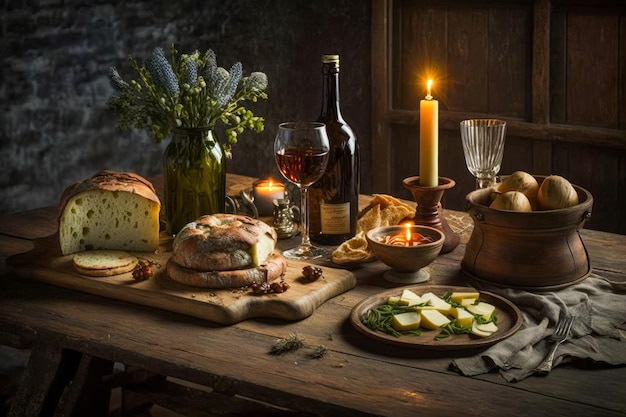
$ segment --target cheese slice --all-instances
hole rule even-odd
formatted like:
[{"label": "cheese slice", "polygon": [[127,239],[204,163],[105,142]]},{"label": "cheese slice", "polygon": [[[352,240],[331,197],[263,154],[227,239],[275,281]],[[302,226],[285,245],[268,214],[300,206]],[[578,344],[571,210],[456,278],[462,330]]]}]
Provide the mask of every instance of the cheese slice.
[{"label": "cheese slice", "polygon": [[476,328],[482,331],[487,332],[493,333],[497,331],[499,329],[498,328],[496,324],[492,322],[487,322],[489,323],[481,324],[476,323]]},{"label": "cheese slice", "polygon": [[444,300],[431,292],[427,292],[421,296],[421,301],[429,303],[422,309],[432,309],[440,311],[444,313],[448,312],[453,307],[448,303]]},{"label": "cheese slice", "polygon": [[486,320],[490,320],[495,310],[495,306],[485,302],[480,302],[477,304],[464,307],[473,314],[482,316]]},{"label": "cheese slice", "polygon": [[488,331],[482,330],[481,329],[476,326],[478,326],[476,322],[475,321],[472,325],[472,328],[471,333],[477,336],[483,337],[487,337],[491,335],[493,333]]},{"label": "cheese slice", "polygon": [[471,326],[474,321],[474,315],[463,308],[459,307],[454,307],[449,312],[452,316],[456,318],[456,322],[458,325],[466,327]]},{"label": "cheese slice", "polygon": [[478,298],[463,298],[460,303],[462,306],[466,306],[476,304],[478,300]]},{"label": "cheese slice", "polygon": [[404,289],[399,301],[399,304],[405,306],[414,305],[422,303],[421,297],[410,290]]},{"label": "cheese slice", "polygon": [[475,300],[479,298],[479,294],[476,290],[471,292],[452,292],[451,296],[451,300],[459,304],[462,304],[462,301],[466,299],[471,299]]},{"label": "cheese slice", "polygon": [[406,331],[418,329],[420,326],[421,319],[420,315],[416,312],[411,312],[401,313],[393,316],[392,321],[392,326],[395,330],[400,331]]},{"label": "cheese slice", "polygon": [[450,320],[438,310],[425,310],[420,310],[421,320],[421,327],[428,329],[437,329],[450,323]]}]

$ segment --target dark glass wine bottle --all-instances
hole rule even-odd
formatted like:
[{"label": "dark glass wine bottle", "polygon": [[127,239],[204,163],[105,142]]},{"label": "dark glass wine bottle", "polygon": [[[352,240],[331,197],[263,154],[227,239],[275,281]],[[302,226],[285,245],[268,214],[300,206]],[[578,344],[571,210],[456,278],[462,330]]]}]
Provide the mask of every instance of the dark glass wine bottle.
[{"label": "dark glass wine bottle", "polygon": [[312,185],[309,190],[309,199],[310,239],[317,243],[331,245],[337,245],[355,235],[358,210],[358,199],[360,188],[359,167],[360,169],[359,150],[356,135],[342,116],[340,109],[339,78],[339,55],[322,55],[323,86],[322,107],[318,121],[325,123],[331,149],[329,153],[329,158],[327,168],[322,178]]}]

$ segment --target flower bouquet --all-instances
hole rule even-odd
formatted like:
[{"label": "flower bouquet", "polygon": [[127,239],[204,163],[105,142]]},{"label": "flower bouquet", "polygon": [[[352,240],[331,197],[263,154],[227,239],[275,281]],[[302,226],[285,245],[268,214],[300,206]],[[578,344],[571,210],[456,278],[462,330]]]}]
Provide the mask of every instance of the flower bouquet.
[{"label": "flower bouquet", "polygon": [[[244,78],[241,63],[237,62],[228,70],[217,65],[216,56],[212,50],[179,55],[177,50],[172,46],[171,61],[167,61],[163,48],[156,48],[143,66],[129,55],[131,67],[137,74],[137,79],[124,81],[115,67],[111,67],[109,75],[110,82],[115,90],[107,105],[119,116],[118,127],[123,130],[134,128],[150,131],[157,143],[172,134],[172,139],[164,153],[163,162],[165,214],[168,232],[175,234],[186,224],[202,215],[224,212],[226,203],[226,177],[225,158],[231,158],[231,146],[236,143],[239,134],[248,129],[260,132],[264,129],[264,118],[255,115],[242,104],[247,101],[255,102],[259,99],[266,99],[267,77],[263,72],[253,72]],[[225,138],[220,140],[214,131],[218,122],[225,126]]]},{"label": "flower bouquet", "polygon": [[135,58],[129,55],[130,66],[137,73],[137,79],[132,79],[128,82],[123,79],[115,67],[110,68],[109,79],[114,91],[107,106],[119,116],[118,127],[124,131],[132,127],[151,131],[155,141],[159,143],[177,128],[204,128],[213,130],[219,121],[226,126],[226,140],[221,144],[227,156],[231,157],[231,145],[237,143],[237,136],[247,128],[260,133],[264,128],[264,119],[255,115],[243,106],[244,101],[255,102],[259,99],[266,99],[267,77],[263,72],[253,72],[247,77],[243,76],[241,63],[237,62],[228,70],[218,66],[215,52],[210,49],[204,53],[180,54],[172,45],[171,56],[171,63],[167,60],[164,49],[156,47],[144,65],[140,65]]}]

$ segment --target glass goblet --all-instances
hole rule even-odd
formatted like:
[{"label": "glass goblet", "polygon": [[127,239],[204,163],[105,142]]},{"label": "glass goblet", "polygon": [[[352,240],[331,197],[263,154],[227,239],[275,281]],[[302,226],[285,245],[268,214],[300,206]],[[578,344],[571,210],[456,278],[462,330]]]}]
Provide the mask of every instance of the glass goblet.
[{"label": "glass goblet", "polygon": [[311,245],[309,234],[308,207],[308,187],[322,177],[327,165],[330,147],[325,124],[316,122],[287,122],[279,125],[274,144],[274,152],[277,166],[282,175],[300,189],[301,199],[301,244],[296,247],[283,252],[284,256],[291,259],[304,260],[319,258],[328,254],[326,249]]},{"label": "glass goblet", "polygon": [[496,119],[469,119],[460,122],[460,129],[462,142],[466,164],[469,171],[476,179],[476,188],[487,188],[496,183],[496,175],[500,170],[503,154],[505,140],[506,126],[506,122]]}]

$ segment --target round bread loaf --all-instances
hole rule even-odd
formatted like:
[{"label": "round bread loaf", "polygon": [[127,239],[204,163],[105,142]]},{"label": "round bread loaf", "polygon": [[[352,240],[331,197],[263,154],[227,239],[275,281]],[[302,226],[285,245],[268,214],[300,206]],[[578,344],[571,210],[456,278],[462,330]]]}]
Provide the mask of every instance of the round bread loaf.
[{"label": "round bread loaf", "polygon": [[277,236],[274,229],[262,221],[245,216],[230,214],[214,214],[203,216],[183,227],[174,239],[171,260],[180,266],[199,271],[228,271],[250,267],[260,266],[274,252]]},{"label": "round bread loaf", "polygon": [[181,266],[175,262],[170,258],[167,264],[167,273],[170,279],[183,284],[192,286],[210,288],[236,288],[249,286],[256,282],[257,283],[269,282],[278,278],[285,273],[287,266],[285,259],[280,254],[273,254],[260,266],[243,269],[224,271],[199,271]]}]

